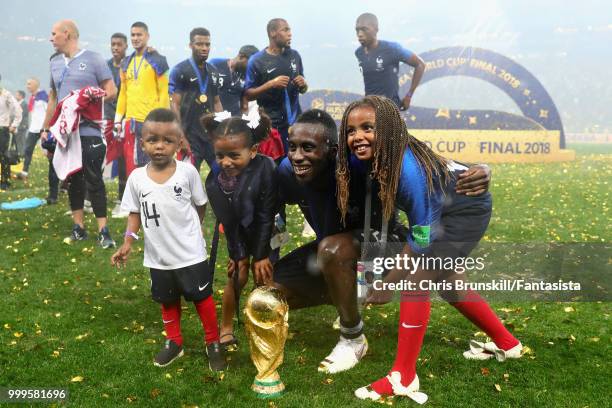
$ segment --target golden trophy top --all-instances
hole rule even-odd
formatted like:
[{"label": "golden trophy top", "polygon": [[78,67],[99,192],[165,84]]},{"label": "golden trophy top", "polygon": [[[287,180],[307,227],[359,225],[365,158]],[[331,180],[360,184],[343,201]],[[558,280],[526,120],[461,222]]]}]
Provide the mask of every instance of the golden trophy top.
[{"label": "golden trophy top", "polygon": [[281,291],[273,287],[267,286],[263,286],[255,289],[249,296],[246,302],[244,312],[250,322],[262,328],[267,329],[271,328],[279,324],[286,324],[288,317],[288,305]]}]

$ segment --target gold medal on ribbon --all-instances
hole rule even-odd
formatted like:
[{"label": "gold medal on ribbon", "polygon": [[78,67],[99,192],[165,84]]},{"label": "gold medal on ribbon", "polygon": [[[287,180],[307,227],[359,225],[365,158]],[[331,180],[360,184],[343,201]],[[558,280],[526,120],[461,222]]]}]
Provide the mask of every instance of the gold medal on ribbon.
[{"label": "gold medal on ribbon", "polygon": [[199,101],[202,103],[206,103],[208,99],[207,95],[205,94],[201,94],[199,97]]}]

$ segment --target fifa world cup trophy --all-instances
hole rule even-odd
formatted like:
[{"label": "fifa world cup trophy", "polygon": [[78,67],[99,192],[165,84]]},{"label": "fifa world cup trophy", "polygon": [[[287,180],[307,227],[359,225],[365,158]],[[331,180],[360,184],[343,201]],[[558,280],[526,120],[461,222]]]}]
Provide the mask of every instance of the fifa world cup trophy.
[{"label": "fifa world cup trophy", "polygon": [[267,286],[263,286],[254,290],[248,297],[244,311],[245,317],[245,326],[250,348],[251,358],[258,372],[253,383],[252,388],[260,398],[271,398],[281,395],[284,391],[285,387],[277,371],[278,367],[283,363],[284,347],[288,334],[288,305],[283,295],[278,289]]}]

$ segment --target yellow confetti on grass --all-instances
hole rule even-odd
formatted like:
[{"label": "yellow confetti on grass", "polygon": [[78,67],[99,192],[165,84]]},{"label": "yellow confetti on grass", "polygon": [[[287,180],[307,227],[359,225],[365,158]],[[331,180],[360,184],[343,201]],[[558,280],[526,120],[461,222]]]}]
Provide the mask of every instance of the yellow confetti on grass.
[{"label": "yellow confetti on grass", "polygon": [[71,382],[73,383],[82,382],[84,381],[84,377],[82,376],[74,376],[76,377],[72,377],[70,381]]},{"label": "yellow confetti on grass", "polygon": [[567,307],[565,307],[564,310],[566,313],[575,312],[575,309],[573,307],[569,306]]},{"label": "yellow confetti on grass", "polygon": [[500,392],[502,391],[501,386],[499,384],[495,384],[494,386],[497,391]]}]

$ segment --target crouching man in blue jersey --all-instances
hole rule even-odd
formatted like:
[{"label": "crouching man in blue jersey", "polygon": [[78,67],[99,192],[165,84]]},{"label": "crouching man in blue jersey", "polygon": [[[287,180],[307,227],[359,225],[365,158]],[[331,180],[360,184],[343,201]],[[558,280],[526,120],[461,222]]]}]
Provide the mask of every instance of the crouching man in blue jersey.
[{"label": "crouching man in blue jersey", "polygon": [[[279,260],[275,265],[273,279],[277,287],[283,291],[292,309],[327,304],[335,306],[340,318],[340,339],[335,348],[319,365],[319,372],[335,373],[347,370],[355,366],[368,350],[367,341],[363,333],[363,324],[357,304],[355,262],[359,255],[358,245],[340,245],[333,249],[325,238],[346,230],[362,228],[363,212],[348,210],[346,227],[342,226],[336,200],[336,179],[335,174],[338,139],[336,123],[329,114],[321,110],[314,109],[302,113],[292,127],[288,140],[288,157],[283,160],[277,169],[279,190],[279,204],[297,204],[316,233],[316,240],[299,247]],[[472,166],[460,175],[457,184],[457,191],[464,194],[478,194],[487,191],[491,173],[486,165]],[[322,256],[324,247],[326,254],[332,249],[334,256]],[[359,181],[355,180],[355,188],[359,188]]]}]

